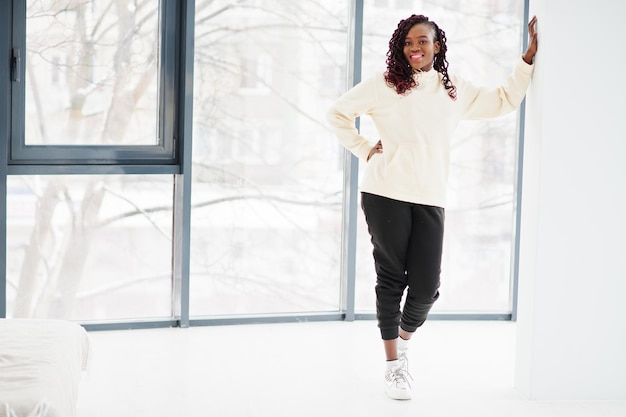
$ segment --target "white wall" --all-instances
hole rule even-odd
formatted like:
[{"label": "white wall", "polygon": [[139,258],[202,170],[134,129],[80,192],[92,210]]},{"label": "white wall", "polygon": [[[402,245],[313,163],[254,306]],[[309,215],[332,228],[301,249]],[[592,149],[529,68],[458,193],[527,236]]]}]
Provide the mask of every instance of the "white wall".
[{"label": "white wall", "polygon": [[521,239],[516,387],[526,398],[561,400],[626,400],[626,75],[626,2],[614,0],[530,0],[530,12],[538,16],[539,40],[540,44],[533,83],[527,97],[527,109]]}]

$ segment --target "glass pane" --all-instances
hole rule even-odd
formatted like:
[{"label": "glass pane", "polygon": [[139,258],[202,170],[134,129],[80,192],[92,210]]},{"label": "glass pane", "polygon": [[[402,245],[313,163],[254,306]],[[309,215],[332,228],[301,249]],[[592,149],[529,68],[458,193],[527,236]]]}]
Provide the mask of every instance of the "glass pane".
[{"label": "glass pane", "polygon": [[347,2],[331,0],[275,1],[229,1],[198,2],[196,7],[194,132],[193,167],[194,172],[191,247],[191,315],[208,315],[332,311],[339,309],[340,269],[342,162],[343,150],[325,127],[325,110],[344,88],[347,35]]},{"label": "glass pane", "polygon": [[172,176],[10,176],[8,183],[7,226],[7,313],[9,317],[59,318],[86,321],[171,317],[172,183]]},{"label": "glass pane", "polygon": [[[510,312],[510,279],[515,189],[515,166],[517,143],[517,114],[511,114],[504,117],[489,121],[462,122],[452,140],[452,147],[442,273],[441,295],[432,312]],[[490,85],[507,77],[521,53],[520,39],[523,7],[523,1],[500,1],[482,0],[463,2],[453,0],[416,2],[411,10],[407,10],[402,1],[395,0],[396,7],[378,8],[375,1],[365,1],[363,77],[367,77],[376,71],[385,69],[385,58],[389,40],[399,21],[413,14],[425,14],[446,32],[450,73],[457,73],[479,84]],[[356,308],[362,311],[375,311],[374,285],[375,275],[368,232],[361,212],[359,212]],[[362,130],[367,137],[376,138],[375,128],[367,117],[361,119]]]},{"label": "glass pane", "polygon": [[159,0],[123,1],[79,1],[29,0],[27,4],[26,64],[26,118],[25,145],[157,145],[157,128],[159,37]]}]

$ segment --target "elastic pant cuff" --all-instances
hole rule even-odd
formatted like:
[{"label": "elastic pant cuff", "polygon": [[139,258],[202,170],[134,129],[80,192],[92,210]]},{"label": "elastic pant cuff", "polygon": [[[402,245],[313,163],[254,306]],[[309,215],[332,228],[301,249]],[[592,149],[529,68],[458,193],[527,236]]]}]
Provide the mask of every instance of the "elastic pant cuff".
[{"label": "elastic pant cuff", "polygon": [[399,329],[397,326],[393,328],[382,328],[380,329],[381,335],[383,340],[391,340],[395,339],[399,337]]},{"label": "elastic pant cuff", "polygon": [[401,324],[400,327],[403,330],[409,333],[414,333],[417,329],[417,328],[421,326],[410,326],[405,324]]}]

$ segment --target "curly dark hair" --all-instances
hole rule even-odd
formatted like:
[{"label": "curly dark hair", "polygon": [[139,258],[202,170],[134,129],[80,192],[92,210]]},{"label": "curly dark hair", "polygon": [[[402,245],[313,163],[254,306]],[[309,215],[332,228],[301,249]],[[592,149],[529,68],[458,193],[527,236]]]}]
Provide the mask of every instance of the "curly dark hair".
[{"label": "curly dark hair", "polygon": [[434,35],[434,41],[438,41],[440,45],[440,51],[434,56],[433,68],[443,75],[442,83],[451,99],[456,100],[456,89],[449,77],[448,72],[448,62],[446,58],[447,49],[445,32],[426,16],[413,14],[409,17],[400,21],[389,42],[389,49],[386,56],[387,71],[385,73],[385,79],[389,85],[395,89],[398,94],[405,94],[414,87],[418,85],[413,76],[413,69],[408,62],[403,53],[405,40],[410,29],[417,24],[426,24],[432,28]]}]

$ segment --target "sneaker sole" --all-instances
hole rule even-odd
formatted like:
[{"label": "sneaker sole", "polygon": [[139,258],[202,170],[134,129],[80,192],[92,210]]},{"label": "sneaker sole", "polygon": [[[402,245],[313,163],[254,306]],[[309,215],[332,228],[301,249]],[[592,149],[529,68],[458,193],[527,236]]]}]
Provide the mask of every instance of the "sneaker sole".
[{"label": "sneaker sole", "polygon": [[387,390],[386,389],[386,394],[387,394],[389,398],[396,400],[411,400],[412,398],[411,394],[407,392],[408,393],[400,393],[395,395],[390,392]]}]

